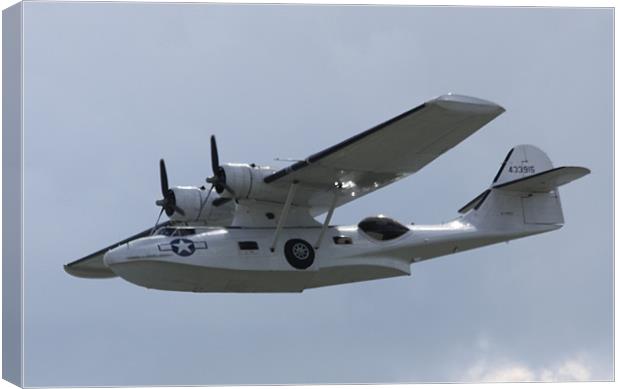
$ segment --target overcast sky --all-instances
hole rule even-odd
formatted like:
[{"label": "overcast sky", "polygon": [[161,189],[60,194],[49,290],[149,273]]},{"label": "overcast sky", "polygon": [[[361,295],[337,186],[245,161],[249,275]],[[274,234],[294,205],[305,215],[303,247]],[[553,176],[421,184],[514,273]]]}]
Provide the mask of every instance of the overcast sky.
[{"label": "overcast sky", "polygon": [[[108,3],[82,4],[25,2],[25,273],[25,385],[105,385],[319,383],[612,379],[612,97],[612,11],[603,9],[459,8]],[[355,224],[364,217],[381,213],[405,222],[434,223],[455,217],[458,209],[488,186],[509,148],[529,142],[544,149],[556,165],[581,165],[592,169],[592,174],[561,189],[566,226],[555,232],[415,264],[409,277],[309,290],[301,294],[197,294],[148,290],[118,279],[85,281],[65,274],[62,265],[154,224],[159,194],[158,159],[165,156],[171,185],[201,185],[211,171],[207,137],[217,134],[222,162],[253,162],[283,167],[274,157],[303,158],[448,91],[499,102],[507,112],[417,174],[335,211],[334,224]]]}]

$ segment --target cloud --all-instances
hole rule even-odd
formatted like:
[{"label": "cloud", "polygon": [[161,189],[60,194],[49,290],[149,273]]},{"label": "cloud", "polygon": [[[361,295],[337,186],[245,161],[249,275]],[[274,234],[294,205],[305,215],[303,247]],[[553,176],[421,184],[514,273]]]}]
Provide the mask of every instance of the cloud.
[{"label": "cloud", "polygon": [[557,364],[547,367],[536,369],[515,361],[490,362],[484,359],[479,360],[466,370],[465,375],[460,380],[470,382],[555,382],[578,381],[588,381],[591,377],[591,367],[585,362],[584,358],[577,357],[575,358],[567,359]]},{"label": "cloud", "polygon": [[541,373],[541,381],[588,381],[592,375],[589,367],[579,360],[566,360],[554,370],[543,370]]}]

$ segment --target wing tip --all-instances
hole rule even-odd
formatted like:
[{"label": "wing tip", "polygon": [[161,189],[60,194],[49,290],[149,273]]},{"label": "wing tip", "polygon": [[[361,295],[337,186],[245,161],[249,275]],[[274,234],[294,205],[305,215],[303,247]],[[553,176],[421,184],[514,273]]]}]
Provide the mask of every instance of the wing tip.
[{"label": "wing tip", "polygon": [[581,166],[565,166],[561,167],[561,168],[568,171],[573,173],[575,176],[575,180],[586,176],[590,174],[592,171],[588,168]]},{"label": "wing tip", "polygon": [[471,111],[475,113],[485,113],[498,115],[506,111],[503,107],[491,101],[471,96],[448,93],[449,94],[439,96],[428,103],[434,103],[445,108],[461,111]]},{"label": "wing tip", "polygon": [[591,169],[587,168],[588,167],[576,166],[569,166],[572,168],[580,172],[582,175],[583,176],[587,175],[591,173]]}]

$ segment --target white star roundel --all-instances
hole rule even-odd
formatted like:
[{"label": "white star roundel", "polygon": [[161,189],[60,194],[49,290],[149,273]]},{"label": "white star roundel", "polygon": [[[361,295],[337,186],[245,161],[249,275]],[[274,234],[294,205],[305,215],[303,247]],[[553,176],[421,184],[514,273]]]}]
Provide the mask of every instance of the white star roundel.
[{"label": "white star roundel", "polygon": [[182,239],[176,239],[170,242],[173,252],[178,255],[183,256],[188,256],[192,255],[195,251],[195,246],[193,240],[186,239],[180,238]]}]

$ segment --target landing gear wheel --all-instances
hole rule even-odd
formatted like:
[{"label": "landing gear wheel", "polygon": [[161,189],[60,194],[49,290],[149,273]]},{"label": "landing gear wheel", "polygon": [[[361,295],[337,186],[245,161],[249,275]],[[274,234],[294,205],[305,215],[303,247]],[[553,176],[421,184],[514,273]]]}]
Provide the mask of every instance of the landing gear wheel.
[{"label": "landing gear wheel", "polygon": [[295,268],[302,270],[310,267],[313,263],[315,255],[314,250],[310,244],[304,240],[300,239],[291,239],[286,242],[284,249],[285,256],[289,264]]}]

